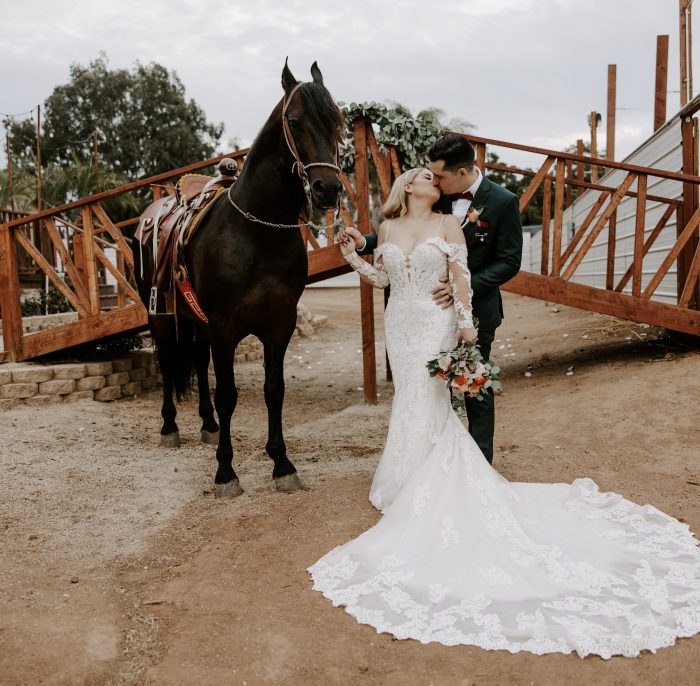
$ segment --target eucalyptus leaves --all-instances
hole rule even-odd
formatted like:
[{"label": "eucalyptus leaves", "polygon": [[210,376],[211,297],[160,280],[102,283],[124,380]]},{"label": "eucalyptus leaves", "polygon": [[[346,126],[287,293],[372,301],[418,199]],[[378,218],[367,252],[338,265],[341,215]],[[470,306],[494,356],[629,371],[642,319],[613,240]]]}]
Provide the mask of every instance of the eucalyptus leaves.
[{"label": "eucalyptus leaves", "polygon": [[421,112],[414,117],[406,108],[400,105],[392,107],[378,102],[340,104],[348,127],[346,142],[342,152],[341,165],[345,173],[352,172],[354,165],[354,147],[353,122],[360,118],[367,118],[372,122],[378,144],[382,146],[390,146],[395,147],[401,169],[408,169],[427,165],[427,150],[435,141],[445,127],[439,122],[436,110],[428,110]]}]

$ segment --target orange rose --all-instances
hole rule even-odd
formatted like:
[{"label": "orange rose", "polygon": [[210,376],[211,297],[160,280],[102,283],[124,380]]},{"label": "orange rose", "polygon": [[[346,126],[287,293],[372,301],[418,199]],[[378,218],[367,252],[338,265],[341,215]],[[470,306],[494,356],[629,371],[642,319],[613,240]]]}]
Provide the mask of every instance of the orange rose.
[{"label": "orange rose", "polygon": [[443,380],[445,380],[445,374],[443,370],[438,370],[437,372],[437,376]]}]

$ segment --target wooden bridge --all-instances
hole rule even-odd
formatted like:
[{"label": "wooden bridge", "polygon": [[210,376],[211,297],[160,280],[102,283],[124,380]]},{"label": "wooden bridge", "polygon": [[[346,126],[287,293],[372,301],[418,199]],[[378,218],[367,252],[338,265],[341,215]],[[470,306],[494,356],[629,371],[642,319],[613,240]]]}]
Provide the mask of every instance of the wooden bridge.
[{"label": "wooden bridge", "polygon": [[[481,169],[516,173],[532,178],[519,203],[522,213],[537,194],[543,192],[541,273],[521,271],[503,290],[700,336],[700,298],[698,294],[700,259],[697,153],[694,120],[690,115],[684,123],[683,172],[666,171],[470,136],[477,151],[477,164]],[[0,214],[0,302],[4,346],[0,361],[28,359],[121,332],[145,329],[147,318],[132,281],[133,258],[129,238],[139,217],[115,222],[106,210],[106,201],[126,193],[149,193],[154,199],[174,191],[173,180],[183,174],[210,167],[220,161],[221,156],[30,215]],[[380,150],[369,121],[355,121],[355,166],[352,178],[341,176],[345,191],[340,213],[346,224],[355,224],[363,233],[375,231],[382,202],[386,199],[393,179],[401,173],[395,150]],[[41,271],[77,312],[78,320],[43,332],[23,333],[20,297],[20,266],[30,264]],[[309,251],[309,284],[350,271],[339,250],[329,239],[316,238],[308,229],[301,229]],[[360,284],[365,398],[376,403],[376,370],[372,287]],[[616,283],[616,215],[622,199],[635,199],[634,259]],[[575,282],[578,269],[593,244],[607,236],[607,287],[600,288]],[[495,148],[523,151],[539,156],[542,162],[536,171],[487,162],[487,152]],[[669,234],[665,224],[675,215],[676,235],[658,268],[649,276],[644,269],[645,259],[660,236]],[[596,196],[587,215],[571,235],[564,230],[564,209],[584,193]],[[677,276],[677,302],[659,302],[654,293],[674,264]],[[109,273],[117,291],[117,306],[107,310],[101,305],[99,287]],[[682,195],[647,193],[651,180],[681,184]],[[620,181],[612,184],[605,173],[597,182],[586,181],[583,172],[586,164],[616,173]],[[659,220],[648,226],[647,204],[663,207]],[[242,166],[246,150],[230,154]],[[378,181],[377,189],[370,189],[370,166]]]}]

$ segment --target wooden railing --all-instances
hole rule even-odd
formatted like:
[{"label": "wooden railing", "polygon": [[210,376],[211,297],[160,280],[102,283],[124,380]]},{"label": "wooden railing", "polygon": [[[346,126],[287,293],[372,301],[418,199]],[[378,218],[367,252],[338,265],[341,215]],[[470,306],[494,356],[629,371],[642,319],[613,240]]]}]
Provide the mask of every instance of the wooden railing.
[{"label": "wooden railing", "polygon": [[[484,169],[510,172],[531,178],[530,184],[520,198],[520,211],[524,212],[537,193],[543,191],[542,236],[539,275],[523,271],[503,288],[508,291],[583,308],[700,336],[700,320],[698,290],[700,270],[700,211],[696,196],[700,180],[697,175],[649,168],[478,137],[469,136],[477,151],[477,165]],[[634,199],[634,245],[632,262],[623,270],[616,266],[618,262],[617,213],[624,199]],[[599,244],[602,238],[606,243],[605,283],[599,287],[577,283],[578,270],[594,244]],[[487,163],[487,152],[495,148],[523,151],[544,158],[537,170]],[[644,282],[645,260],[674,214],[676,219],[677,232],[658,266]],[[675,304],[654,301],[657,289],[674,263],[677,268],[677,298]],[[564,212],[567,205],[586,202],[587,211],[570,236],[564,234]],[[649,193],[650,179],[676,182],[682,191],[679,197]],[[593,164],[607,172],[598,182],[585,181],[583,171]],[[650,225],[647,218],[649,202],[663,208],[657,221]]]}]

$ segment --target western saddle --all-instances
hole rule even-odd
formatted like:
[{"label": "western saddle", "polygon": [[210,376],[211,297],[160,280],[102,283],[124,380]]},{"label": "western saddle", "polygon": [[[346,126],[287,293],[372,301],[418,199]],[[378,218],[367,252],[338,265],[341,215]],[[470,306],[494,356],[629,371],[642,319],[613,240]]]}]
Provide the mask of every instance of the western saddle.
[{"label": "western saddle", "polygon": [[198,174],[188,174],[180,178],[173,194],[153,202],[141,216],[134,238],[142,255],[144,250],[151,250],[153,257],[153,273],[148,308],[149,316],[176,314],[175,299],[176,287],[197,317],[206,323],[206,315],[202,312],[189,280],[184,259],[184,249],[215,202],[235,182],[239,169],[234,159],[225,158],[218,164],[218,174],[214,177]]}]

